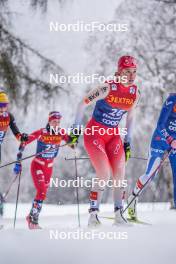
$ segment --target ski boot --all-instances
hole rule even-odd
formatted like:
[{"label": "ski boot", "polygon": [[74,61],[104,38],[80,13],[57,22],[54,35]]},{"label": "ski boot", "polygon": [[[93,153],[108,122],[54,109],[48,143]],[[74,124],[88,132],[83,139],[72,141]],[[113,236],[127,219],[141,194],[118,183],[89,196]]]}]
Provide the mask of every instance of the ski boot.
[{"label": "ski boot", "polygon": [[[134,199],[135,195],[134,194],[130,195],[127,201],[127,204],[131,203],[130,204],[128,208],[128,216],[130,220],[136,221],[138,220],[137,215],[137,205],[138,199],[137,195],[135,199]],[[132,201],[133,199],[133,202],[130,201]]]},{"label": "ski boot", "polygon": [[101,225],[101,223],[98,217],[98,210],[96,209],[92,209],[92,207],[89,211],[90,216],[89,217],[88,223],[88,227],[97,227]]},{"label": "ski boot", "polygon": [[127,220],[125,218],[122,213],[123,209],[121,208],[115,208],[114,213],[115,211],[115,216],[113,225],[115,226],[124,225],[128,224]]},{"label": "ski boot", "polygon": [[38,229],[43,229],[39,226],[38,221],[38,219],[36,219],[32,216],[29,214],[26,218],[26,220],[28,224],[28,228],[31,230]]},{"label": "ski boot", "polygon": [[41,229],[41,228],[38,223],[39,214],[42,208],[42,202],[44,201],[40,200],[34,200],[32,206],[30,213],[26,218],[26,220],[28,224],[28,228],[31,229]]}]

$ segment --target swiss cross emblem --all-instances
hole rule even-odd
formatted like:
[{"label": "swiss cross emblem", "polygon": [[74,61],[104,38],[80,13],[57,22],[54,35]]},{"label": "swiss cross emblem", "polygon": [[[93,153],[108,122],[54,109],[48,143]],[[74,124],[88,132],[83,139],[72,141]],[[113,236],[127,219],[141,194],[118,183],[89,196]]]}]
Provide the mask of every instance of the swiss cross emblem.
[{"label": "swiss cross emblem", "polygon": [[117,89],[117,85],[116,84],[112,84],[111,87],[112,91],[116,91]]}]

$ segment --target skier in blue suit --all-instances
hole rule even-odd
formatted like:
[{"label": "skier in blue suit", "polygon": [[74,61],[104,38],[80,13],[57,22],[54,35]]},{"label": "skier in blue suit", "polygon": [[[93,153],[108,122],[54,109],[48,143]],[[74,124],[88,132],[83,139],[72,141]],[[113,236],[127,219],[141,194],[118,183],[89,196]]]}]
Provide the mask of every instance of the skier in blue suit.
[{"label": "skier in blue suit", "polygon": [[[156,168],[157,169],[163,158],[164,154],[172,149],[172,151],[169,156],[169,158],[172,170],[173,177],[174,193],[174,204],[176,208],[176,93],[171,93],[163,105],[157,124],[157,126],[153,134],[150,147],[149,153],[149,157],[147,167],[145,173],[141,176],[139,178],[136,183],[135,187],[132,192],[132,193],[128,199],[128,204],[133,200],[128,209],[128,214],[130,218],[134,220],[137,219],[137,212],[136,207],[138,198],[137,195],[142,188],[145,184],[153,174],[156,170],[155,174],[157,174]],[[136,197],[134,200],[134,196]]]}]

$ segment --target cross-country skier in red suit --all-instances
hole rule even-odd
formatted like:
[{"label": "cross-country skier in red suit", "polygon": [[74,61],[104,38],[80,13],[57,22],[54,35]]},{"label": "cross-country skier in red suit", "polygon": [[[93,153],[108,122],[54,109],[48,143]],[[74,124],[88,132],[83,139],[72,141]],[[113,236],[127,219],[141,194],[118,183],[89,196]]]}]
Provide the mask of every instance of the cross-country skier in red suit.
[{"label": "cross-country skier in red suit", "polygon": [[[130,150],[131,132],[134,113],[134,109],[137,103],[139,96],[139,92],[137,87],[134,83],[136,76],[136,72],[137,64],[135,58],[131,56],[122,56],[118,62],[118,68],[115,74],[116,78],[111,81],[106,81],[106,83],[90,91],[83,99],[78,106],[74,127],[81,125],[85,109],[88,106],[96,103],[92,116],[86,126],[87,133],[84,133],[84,142],[85,148],[90,158],[92,164],[96,172],[96,177],[100,180],[107,182],[111,175],[116,182],[120,181],[122,183],[125,177],[125,158],[127,161],[130,156]],[[88,223],[89,226],[96,226],[100,224],[98,217],[98,213],[103,191],[99,184],[93,186],[90,195],[90,207],[89,211],[90,215]],[[124,188],[114,187],[113,190],[114,208],[115,216],[115,224],[123,224],[127,222],[122,216],[122,205],[124,190]],[[127,114],[126,125],[127,133],[123,143],[118,131],[118,126],[124,114]],[[92,133],[90,132],[96,125],[96,132]],[[106,134],[101,135],[102,127]],[[73,134],[72,137],[77,137],[80,135]],[[112,132],[115,127],[116,131]],[[119,83],[117,78],[121,80]]]},{"label": "cross-country skier in red suit", "polygon": [[[42,204],[46,197],[46,196],[53,170],[54,160],[58,154],[59,150],[58,146],[61,144],[61,141],[66,141],[64,142],[70,143],[70,138],[67,134],[61,133],[56,133],[58,132],[57,128],[60,128],[61,113],[54,111],[49,114],[48,123],[46,128],[42,128],[36,131],[29,135],[29,140],[24,144],[26,145],[30,143],[35,140],[37,140],[37,153],[45,152],[44,153],[37,155],[33,160],[31,164],[31,173],[35,188],[36,188],[36,195],[33,201],[31,210],[29,214],[26,219],[28,224],[29,229],[40,229],[38,222],[40,212],[42,208]],[[15,167],[16,169],[20,166],[18,162]],[[49,148],[53,148],[51,151],[45,151]],[[50,127],[54,128],[50,131]],[[69,146],[73,147],[72,145]]]}]

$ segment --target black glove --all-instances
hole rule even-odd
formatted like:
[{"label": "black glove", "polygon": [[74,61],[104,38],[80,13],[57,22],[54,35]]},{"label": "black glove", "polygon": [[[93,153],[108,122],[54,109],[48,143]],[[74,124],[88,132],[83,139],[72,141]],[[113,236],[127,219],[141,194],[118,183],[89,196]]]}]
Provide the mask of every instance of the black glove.
[{"label": "black glove", "polygon": [[131,156],[131,150],[130,143],[129,142],[125,142],[124,145],[125,156],[125,160],[128,161]]},{"label": "black glove", "polygon": [[21,136],[20,140],[21,142],[25,142],[28,141],[28,134],[24,133],[22,133]]},{"label": "black glove", "polygon": [[17,161],[20,161],[22,158],[22,154],[25,148],[25,144],[23,143],[21,143],[19,147],[19,152],[17,154]]}]

